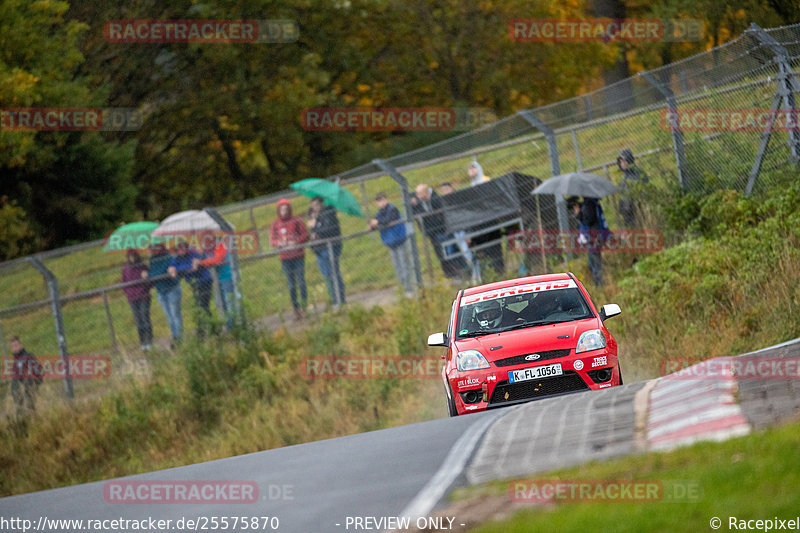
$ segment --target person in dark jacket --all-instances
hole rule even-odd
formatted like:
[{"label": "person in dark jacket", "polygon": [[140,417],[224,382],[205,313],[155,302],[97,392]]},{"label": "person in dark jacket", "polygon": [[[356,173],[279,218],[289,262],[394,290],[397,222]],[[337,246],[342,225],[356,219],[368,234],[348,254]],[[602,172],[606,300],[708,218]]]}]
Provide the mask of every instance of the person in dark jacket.
[{"label": "person in dark jacket", "polygon": [[638,208],[632,196],[632,190],[636,184],[647,184],[649,181],[648,175],[636,165],[634,156],[631,150],[625,149],[619,155],[617,159],[618,168],[623,174],[620,186],[621,197],[618,203],[619,210],[624,226],[630,228],[636,227],[637,219]]},{"label": "person in dark jacket", "polygon": [[598,199],[586,197],[582,203],[575,197],[571,197],[568,202],[579,222],[579,243],[587,247],[589,268],[595,285],[600,286],[604,285],[603,274],[603,266],[601,252],[602,246],[608,238],[610,233],[603,211]]},{"label": "person in dark jacket", "polygon": [[11,374],[11,392],[16,408],[17,421],[24,424],[27,417],[35,411],[35,401],[36,391],[43,381],[44,375],[42,366],[33,354],[29,353],[24,347],[18,336],[13,336],[9,343],[13,356],[14,365]]},{"label": "person in dark jacket", "polygon": [[[278,219],[273,222],[270,233],[270,243],[272,247],[283,250],[279,255],[283,270],[286,275],[295,318],[301,321],[305,316],[304,310],[307,305],[307,291],[305,279],[305,248],[293,248],[310,240],[305,224],[301,218],[293,215],[290,201],[282,198],[277,204],[277,211]],[[298,300],[298,288],[300,293],[300,299]]]},{"label": "person in dark jacket", "polygon": [[[157,299],[166,317],[171,332],[173,344],[181,339],[183,329],[183,323],[181,309],[182,293],[179,280],[174,277],[170,276],[162,279],[155,279],[153,283],[156,289]],[[169,267],[174,265],[174,258],[162,243],[156,243],[151,247],[148,278],[157,278],[168,273]]]},{"label": "person in dark jacket", "polygon": [[196,264],[206,257],[185,242],[180,242],[177,247],[177,253],[168,269],[169,274],[175,278],[181,277],[189,284],[192,289],[195,301],[200,312],[197,318],[197,330],[198,336],[203,337],[206,331],[207,322],[210,317],[210,302],[213,286],[213,279],[207,268]]},{"label": "person in dark jacket", "polygon": [[[342,239],[338,239],[330,243],[311,244],[311,249],[315,254],[320,272],[325,280],[332,304],[335,310],[345,303],[345,288],[340,269],[340,257],[342,249]],[[333,206],[325,205],[324,200],[320,195],[312,199],[310,214],[311,218],[308,222],[308,226],[311,232],[310,237],[311,241],[341,238],[341,232],[336,210]]]},{"label": "person in dark jacket", "polygon": [[423,232],[429,239],[442,267],[445,276],[451,279],[464,275],[467,271],[467,266],[463,256],[458,256],[452,259],[445,259],[445,254],[441,242],[454,238],[446,232],[446,227],[444,215],[444,205],[438,194],[425,184],[421,184],[416,187],[416,193],[411,202],[414,215],[418,217],[423,228]]},{"label": "person in dark jacket", "polygon": [[401,221],[401,214],[397,207],[390,203],[385,193],[377,193],[375,200],[379,208],[375,216],[370,222],[370,229],[379,229],[382,242],[388,248],[393,267],[407,297],[413,296],[413,289],[411,279],[411,273],[406,246],[407,238],[406,224]]},{"label": "person in dark jacket", "polygon": [[150,313],[150,305],[151,301],[150,292],[151,284],[146,280],[148,276],[148,267],[144,264],[138,251],[131,249],[126,252],[126,262],[122,270],[122,283],[140,281],[136,284],[124,287],[123,290],[132,310],[136,325],[140,342],[141,351],[147,351],[151,349],[153,337]]}]

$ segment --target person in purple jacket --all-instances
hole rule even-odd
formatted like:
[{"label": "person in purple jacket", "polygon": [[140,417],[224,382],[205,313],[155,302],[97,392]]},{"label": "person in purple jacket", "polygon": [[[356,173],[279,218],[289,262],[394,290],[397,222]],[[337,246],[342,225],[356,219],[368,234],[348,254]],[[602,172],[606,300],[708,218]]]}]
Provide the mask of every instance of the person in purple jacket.
[{"label": "person in purple jacket", "polygon": [[148,275],[148,268],[144,263],[136,250],[128,250],[126,256],[126,263],[122,270],[122,282],[140,281],[140,283],[127,286],[123,289],[133,313],[137,328],[141,350],[146,351],[151,349],[153,336],[150,315],[150,289],[151,285],[150,281],[145,281]]}]

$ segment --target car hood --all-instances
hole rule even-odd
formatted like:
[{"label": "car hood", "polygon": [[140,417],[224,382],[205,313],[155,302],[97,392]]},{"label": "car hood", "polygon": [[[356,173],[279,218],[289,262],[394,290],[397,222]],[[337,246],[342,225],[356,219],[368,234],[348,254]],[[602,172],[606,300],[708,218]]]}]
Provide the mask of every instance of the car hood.
[{"label": "car hood", "polygon": [[574,349],[581,334],[588,330],[601,328],[601,324],[599,318],[591,318],[549,325],[528,328],[455,341],[456,351],[473,350],[479,350],[490,362],[500,359],[533,352],[566,349]]}]

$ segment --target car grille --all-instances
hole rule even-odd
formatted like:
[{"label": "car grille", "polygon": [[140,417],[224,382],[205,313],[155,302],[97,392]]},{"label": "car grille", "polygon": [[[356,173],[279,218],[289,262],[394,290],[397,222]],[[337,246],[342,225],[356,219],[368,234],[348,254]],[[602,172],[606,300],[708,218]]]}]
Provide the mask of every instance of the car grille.
[{"label": "car grille", "polygon": [[531,380],[511,384],[507,380],[499,381],[495,388],[489,401],[489,405],[498,405],[528,399],[576,391],[589,390],[589,388],[580,376],[575,371],[566,370],[562,376]]},{"label": "car grille", "polygon": [[564,357],[570,354],[571,349],[561,349],[559,350],[544,351],[536,352],[532,352],[529,354],[524,354],[494,361],[494,364],[499,367],[503,367],[533,362],[524,358],[535,353],[540,355],[540,357],[534,360],[537,362],[550,359]]}]

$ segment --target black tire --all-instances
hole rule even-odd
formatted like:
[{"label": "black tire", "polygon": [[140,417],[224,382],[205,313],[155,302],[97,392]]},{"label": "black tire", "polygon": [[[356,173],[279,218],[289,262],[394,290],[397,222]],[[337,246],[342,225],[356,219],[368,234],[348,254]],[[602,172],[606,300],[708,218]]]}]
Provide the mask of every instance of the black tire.
[{"label": "black tire", "polygon": [[457,410],[452,393],[451,389],[450,389],[449,385],[445,385],[445,390],[448,412],[450,417],[454,417],[458,416]]},{"label": "black tire", "polygon": [[620,386],[623,385],[623,380],[621,372],[621,368],[618,363],[617,371],[618,371],[619,380],[619,384]]}]

